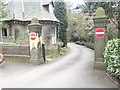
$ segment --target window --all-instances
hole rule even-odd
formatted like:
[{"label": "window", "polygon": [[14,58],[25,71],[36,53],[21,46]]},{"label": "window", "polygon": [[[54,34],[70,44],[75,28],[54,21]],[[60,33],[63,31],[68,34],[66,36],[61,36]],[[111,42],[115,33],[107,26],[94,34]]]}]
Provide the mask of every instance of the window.
[{"label": "window", "polygon": [[43,5],[43,6],[49,13],[49,5]]},{"label": "window", "polygon": [[7,36],[7,29],[6,28],[2,28],[2,36]]},{"label": "window", "polygon": [[52,44],[55,44],[56,42],[56,31],[55,27],[52,27]]}]

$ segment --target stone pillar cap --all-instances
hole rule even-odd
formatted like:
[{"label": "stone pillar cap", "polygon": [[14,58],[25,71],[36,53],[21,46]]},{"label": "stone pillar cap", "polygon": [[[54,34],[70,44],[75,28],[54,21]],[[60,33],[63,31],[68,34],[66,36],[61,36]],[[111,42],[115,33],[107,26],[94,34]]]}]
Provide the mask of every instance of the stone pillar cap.
[{"label": "stone pillar cap", "polygon": [[39,20],[36,18],[32,18],[31,22],[32,23],[28,25],[40,25]]},{"label": "stone pillar cap", "polygon": [[99,7],[96,11],[96,17],[95,15],[94,19],[97,18],[107,18],[107,16],[105,14],[105,10],[101,7]]}]

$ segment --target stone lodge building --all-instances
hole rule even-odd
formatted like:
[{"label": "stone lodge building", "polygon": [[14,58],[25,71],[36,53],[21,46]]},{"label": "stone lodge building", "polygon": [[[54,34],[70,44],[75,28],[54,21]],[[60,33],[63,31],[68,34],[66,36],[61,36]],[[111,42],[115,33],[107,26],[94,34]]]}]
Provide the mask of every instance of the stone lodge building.
[{"label": "stone lodge building", "polygon": [[5,18],[2,19],[2,21],[4,21],[7,25],[0,30],[0,41],[4,42],[8,42],[10,41],[15,42],[17,38],[26,32],[29,32],[27,25],[30,24],[31,20],[33,17],[37,17],[39,21],[40,24],[42,24],[42,31],[43,39],[46,45],[49,46],[53,44],[56,44],[57,36],[57,32],[56,34],[57,26],[59,21],[54,15],[54,11],[53,13],[54,6],[53,2],[49,0],[45,0],[37,2],[25,2],[25,0],[24,1],[18,2],[9,2],[7,7],[9,11],[9,15]]}]

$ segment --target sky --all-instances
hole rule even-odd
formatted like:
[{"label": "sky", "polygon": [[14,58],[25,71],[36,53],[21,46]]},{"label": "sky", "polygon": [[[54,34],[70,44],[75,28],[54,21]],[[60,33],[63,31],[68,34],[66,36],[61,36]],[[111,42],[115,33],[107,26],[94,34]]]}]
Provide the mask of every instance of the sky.
[{"label": "sky", "polygon": [[83,0],[66,0],[64,1],[70,2],[74,4],[83,4],[84,3]]},{"label": "sky", "polygon": [[84,1],[82,0],[64,0],[64,1],[72,3],[72,8],[74,8],[78,5],[80,5],[84,4]]},{"label": "sky", "polygon": [[[64,0],[65,2],[70,2],[74,4],[78,4],[79,3],[79,4],[83,4],[83,0]],[[8,1],[21,1],[21,0],[3,0],[8,2]],[[23,1],[30,1],[31,2],[31,0],[23,0]],[[33,3],[34,1],[40,1],[40,0],[33,0]],[[41,0],[44,1],[44,0]],[[47,1],[50,1],[50,0]],[[46,1],[46,0],[45,0]],[[54,0],[53,1],[54,1]]]},{"label": "sky", "polygon": [[[78,5],[84,4],[84,1],[82,0],[65,0],[63,1],[68,2],[72,4],[72,8],[76,7]],[[10,1],[19,1],[17,2],[23,1],[21,0],[3,0],[7,2],[6,3]],[[32,2],[38,1],[42,1],[41,0],[22,0],[24,1],[29,1],[27,2],[31,1],[29,2],[33,1]],[[49,1],[50,1],[52,0],[48,0]],[[43,2],[44,0],[42,0]],[[46,1],[47,1],[47,0],[45,0]],[[53,0],[53,1],[54,1],[55,0]]]}]

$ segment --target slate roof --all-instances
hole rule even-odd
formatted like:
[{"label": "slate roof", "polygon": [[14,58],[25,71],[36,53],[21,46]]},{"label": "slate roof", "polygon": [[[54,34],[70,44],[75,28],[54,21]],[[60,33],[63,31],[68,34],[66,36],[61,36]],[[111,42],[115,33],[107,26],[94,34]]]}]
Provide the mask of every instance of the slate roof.
[{"label": "slate roof", "polygon": [[52,1],[50,0],[43,0],[42,3],[42,5],[47,5]]},{"label": "slate roof", "polygon": [[[59,22],[59,20],[52,14],[51,14],[42,7],[40,2],[25,2],[23,3],[24,7],[24,10],[22,7],[22,2],[10,2],[7,8],[8,8],[9,12],[9,15],[5,18],[1,19],[6,21],[7,20],[16,20],[25,21],[29,21],[34,17],[36,17],[40,20],[48,21],[52,21]],[[24,19],[23,16],[23,10],[24,12]],[[12,17],[16,16],[15,17],[15,18]],[[13,14],[14,12],[14,16]]]},{"label": "slate roof", "polygon": [[51,3],[52,3],[52,4],[54,8],[54,5],[53,0],[42,0],[42,5],[47,5]]}]

